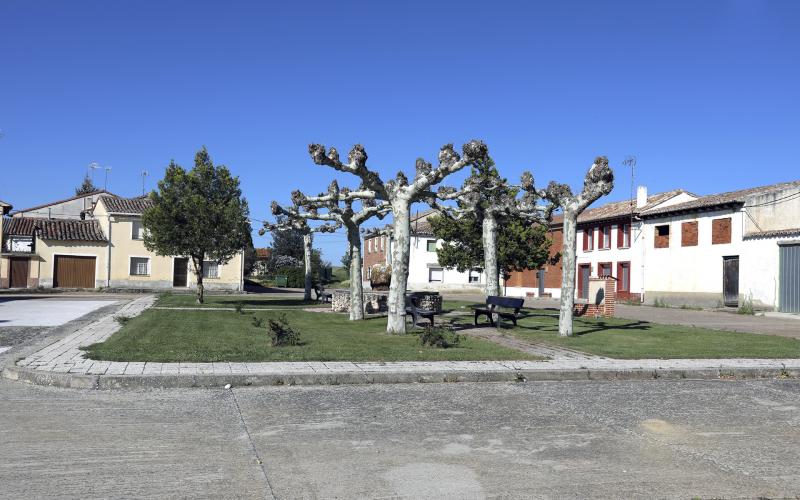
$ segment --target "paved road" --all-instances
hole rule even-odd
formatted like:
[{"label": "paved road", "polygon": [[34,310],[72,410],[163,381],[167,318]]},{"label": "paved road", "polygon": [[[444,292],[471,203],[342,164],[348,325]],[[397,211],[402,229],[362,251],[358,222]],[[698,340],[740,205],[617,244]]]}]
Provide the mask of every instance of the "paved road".
[{"label": "paved road", "polygon": [[123,497],[365,498],[386,497],[429,498],[541,497],[603,498],[780,497],[800,494],[800,381],[736,381],[561,382],[517,384],[460,384],[258,388],[225,390],[106,391],[74,391],[0,381],[0,483],[4,497]]},{"label": "paved road", "polygon": [[100,300],[97,296],[93,300],[82,297],[49,297],[19,296],[17,297],[0,297],[0,327],[28,327],[57,326],[79,318],[95,310],[116,303],[115,299]]}]

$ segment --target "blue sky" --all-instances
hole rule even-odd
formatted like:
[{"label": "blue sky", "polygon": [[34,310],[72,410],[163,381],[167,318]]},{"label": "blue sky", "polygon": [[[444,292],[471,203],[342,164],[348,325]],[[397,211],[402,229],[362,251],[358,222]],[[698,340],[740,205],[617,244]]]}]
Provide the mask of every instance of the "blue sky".
[{"label": "blue sky", "polygon": [[[172,158],[188,168],[198,147],[206,145],[215,161],[227,165],[239,176],[254,218],[267,218],[271,199],[286,201],[294,187],[313,193],[323,190],[334,176],[329,169],[311,164],[306,151],[309,141],[335,145],[344,153],[357,141],[366,146],[371,164],[387,178],[401,168],[411,173],[416,156],[434,160],[441,144],[479,138],[485,140],[502,173],[513,180],[529,168],[541,185],[554,178],[578,187],[594,155],[606,154],[617,171],[617,187],[607,201],[629,197],[631,172],[620,164],[626,155],[637,155],[636,184],[646,184],[652,192],[680,187],[705,194],[800,178],[796,162],[800,133],[800,1],[439,2],[205,2],[191,1],[117,2],[4,0],[0,5],[0,172],[0,198],[20,208],[71,195],[92,161],[112,166],[108,189],[125,196],[141,193],[141,170],[148,170],[150,189]],[[337,263],[345,247],[344,235],[324,235],[316,239],[326,258]],[[342,184],[358,181],[339,175]],[[94,179],[102,185],[102,171]]]}]

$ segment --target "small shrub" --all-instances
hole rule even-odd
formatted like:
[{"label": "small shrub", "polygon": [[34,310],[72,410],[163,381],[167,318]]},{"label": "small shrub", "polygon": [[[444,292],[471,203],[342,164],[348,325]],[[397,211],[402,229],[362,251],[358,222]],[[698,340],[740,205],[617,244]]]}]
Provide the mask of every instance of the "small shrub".
[{"label": "small shrub", "polygon": [[754,315],[755,313],[752,299],[752,295],[748,294],[745,298],[742,303],[738,309],[738,314],[750,315]]},{"label": "small shrub", "polygon": [[122,315],[116,315],[115,317],[114,315],[114,319],[120,326],[124,326],[132,319],[130,316]]},{"label": "small shrub", "polygon": [[257,328],[261,328],[263,326],[264,322],[263,318],[253,315],[252,318],[251,322],[253,326]]},{"label": "small shrub", "polygon": [[280,314],[277,318],[273,319],[273,318],[268,319],[268,325],[267,332],[272,341],[272,345],[276,347],[281,346],[293,346],[299,344],[300,340],[300,332],[292,328],[289,324],[285,314]]},{"label": "small shrub", "polygon": [[654,308],[655,307],[663,308],[667,308],[669,307],[665,300],[658,298],[656,298],[653,303]]},{"label": "small shrub", "polygon": [[420,334],[420,340],[423,346],[427,346],[443,348],[457,347],[463,338],[458,335],[450,328],[439,326],[434,326],[432,327],[426,327],[424,331]]},{"label": "small shrub", "polygon": [[238,301],[234,303],[234,308],[237,313],[242,314],[243,312],[244,304],[242,301]]}]

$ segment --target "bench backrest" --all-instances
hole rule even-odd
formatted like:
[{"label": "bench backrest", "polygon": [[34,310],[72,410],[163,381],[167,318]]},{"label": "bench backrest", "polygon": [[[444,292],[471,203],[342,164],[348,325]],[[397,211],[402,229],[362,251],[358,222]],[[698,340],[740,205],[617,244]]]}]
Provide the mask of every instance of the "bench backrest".
[{"label": "bench backrest", "polygon": [[488,296],[486,300],[486,305],[489,306],[500,307],[514,309],[518,311],[523,306],[524,302],[523,298],[506,297],[496,296]]}]

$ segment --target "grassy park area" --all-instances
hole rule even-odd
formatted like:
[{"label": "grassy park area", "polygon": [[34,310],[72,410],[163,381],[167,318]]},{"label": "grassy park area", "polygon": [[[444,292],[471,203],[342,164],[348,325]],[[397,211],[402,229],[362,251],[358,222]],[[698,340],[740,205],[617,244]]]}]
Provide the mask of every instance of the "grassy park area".
[{"label": "grassy park area", "polygon": [[[192,295],[162,295],[155,306],[185,309],[152,309],[126,321],[120,331],[104,342],[87,348],[90,357],[97,360],[170,362],[255,361],[396,361],[538,359],[528,354],[484,340],[465,336],[458,346],[445,349],[420,345],[418,328],[404,336],[385,335],[385,317],[376,317],[352,323],[345,314],[304,311],[305,307],[329,307],[292,296],[268,295],[208,295],[202,308],[235,308],[237,304],[256,311],[214,310],[194,310],[197,306]],[[504,323],[500,333],[532,342],[564,347],[592,354],[620,359],[669,358],[800,358],[800,341],[790,338],[665,325],[614,318],[609,319],[575,318],[573,337],[558,337],[558,312],[550,309],[525,309],[517,327]],[[293,346],[273,347],[266,332],[266,320],[285,314],[291,326],[301,332],[301,344]],[[437,318],[437,324],[449,324],[457,330],[472,326],[472,302],[450,300],[443,303],[444,315]],[[255,326],[253,316],[263,319],[261,326]]]}]

